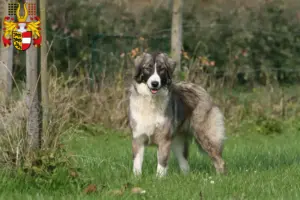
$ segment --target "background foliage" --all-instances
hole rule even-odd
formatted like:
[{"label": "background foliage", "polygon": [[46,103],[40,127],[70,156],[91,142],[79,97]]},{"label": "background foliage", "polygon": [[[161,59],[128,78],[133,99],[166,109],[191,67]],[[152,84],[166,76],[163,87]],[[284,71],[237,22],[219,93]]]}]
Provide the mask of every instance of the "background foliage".
[{"label": "background foliage", "polygon": [[[278,0],[268,1],[255,1],[251,2],[245,1],[213,1],[209,3],[189,0],[185,2],[183,25],[184,41],[183,51],[187,52],[191,59],[195,59],[200,56],[206,56],[216,63],[214,68],[205,71],[217,79],[223,78],[231,86],[248,83],[251,87],[254,83],[269,84],[274,82],[285,83],[296,83],[299,79],[300,71],[299,67],[300,61],[299,55],[300,47],[300,14],[297,10],[300,6],[299,1],[282,1]],[[84,1],[68,0],[59,6],[55,0],[50,2],[48,13],[53,13],[49,16],[48,25],[49,45],[51,45],[50,61],[59,71],[71,74],[78,74],[80,70],[87,70],[93,69],[96,74],[101,70],[97,69],[109,64],[109,70],[119,70],[121,54],[137,47],[144,49],[148,47],[151,51],[157,49],[168,51],[169,47],[169,39],[147,39],[141,42],[138,36],[163,37],[169,38],[171,26],[171,9],[164,7],[147,6],[141,9],[140,14],[131,12],[127,1]],[[92,41],[93,36],[100,33],[110,36],[119,35],[137,36],[135,38],[119,38],[109,37]],[[96,53],[93,59],[95,63],[102,66],[91,67],[91,49],[93,41]],[[184,66],[189,69],[190,63]],[[107,55],[112,55],[108,60]]]},{"label": "background foliage", "polygon": [[[215,79],[221,79],[230,86],[245,84],[252,87],[256,84],[263,84],[286,83],[293,84],[299,82],[300,70],[299,66],[300,62],[299,54],[300,48],[300,16],[299,11],[300,3],[296,0],[237,1],[233,0],[227,1],[203,1],[185,0],[183,25],[184,43],[183,50],[187,53],[190,60],[184,64],[184,69],[191,69],[195,60],[200,56],[204,56],[215,62],[215,67],[202,70],[200,66],[195,69],[195,73],[207,73]],[[171,11],[169,4],[158,6],[152,5],[135,8],[131,1],[94,1],[67,0],[62,3],[55,0],[49,1],[48,16],[48,41],[51,48],[49,56],[50,66],[67,75],[89,74],[98,77],[106,64],[109,68],[106,72],[118,71],[123,62],[121,57],[122,53],[127,53],[137,47],[141,49],[169,51],[171,22]],[[21,55],[17,55],[15,70],[17,77],[23,78],[24,70]],[[94,36],[99,34],[108,36],[93,40]],[[124,37],[114,37],[117,36],[133,36],[128,38]],[[144,36],[142,42],[140,36]],[[131,69],[131,65],[125,67]]]}]

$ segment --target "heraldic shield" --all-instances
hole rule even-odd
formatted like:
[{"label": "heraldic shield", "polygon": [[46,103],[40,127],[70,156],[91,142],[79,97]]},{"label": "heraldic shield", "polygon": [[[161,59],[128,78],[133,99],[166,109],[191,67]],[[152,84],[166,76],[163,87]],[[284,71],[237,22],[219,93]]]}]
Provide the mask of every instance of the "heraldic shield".
[{"label": "heraldic shield", "polygon": [[22,32],[24,33],[17,31],[13,31],[13,44],[16,49],[24,51],[28,49],[31,45],[32,41],[32,32],[30,31]]}]

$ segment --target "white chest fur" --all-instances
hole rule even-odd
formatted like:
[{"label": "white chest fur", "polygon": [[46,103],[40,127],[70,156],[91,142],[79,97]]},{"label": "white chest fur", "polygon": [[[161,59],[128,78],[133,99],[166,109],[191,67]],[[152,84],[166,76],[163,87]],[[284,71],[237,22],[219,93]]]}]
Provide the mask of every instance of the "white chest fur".
[{"label": "white chest fur", "polygon": [[156,94],[152,94],[148,88],[144,83],[136,85],[136,89],[132,88],[130,99],[130,106],[129,104],[131,122],[133,130],[133,137],[135,138],[143,135],[150,136],[154,133],[155,129],[160,127],[165,123],[167,119],[165,115],[166,115],[166,110],[168,106],[169,96],[167,90],[159,90]]}]

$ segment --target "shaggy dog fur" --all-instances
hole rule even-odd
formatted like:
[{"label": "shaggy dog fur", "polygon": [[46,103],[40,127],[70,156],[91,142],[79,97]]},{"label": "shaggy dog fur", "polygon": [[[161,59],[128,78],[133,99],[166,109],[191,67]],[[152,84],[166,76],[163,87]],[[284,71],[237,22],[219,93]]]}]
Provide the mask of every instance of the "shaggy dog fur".
[{"label": "shaggy dog fur", "polygon": [[130,90],[129,120],[132,133],[133,171],[135,175],[141,174],[145,146],[150,145],[155,145],[158,147],[157,154],[157,176],[164,176],[167,172],[168,161],[171,149],[173,151],[178,161],[181,170],[185,173],[189,171],[188,156],[188,149],[191,136],[193,136],[204,151],[206,151],[212,160],[217,173],[225,173],[225,164],[222,158],[223,142],[225,135],[223,116],[219,108],[213,102],[209,94],[201,87],[192,83],[187,83],[183,82],[177,83],[172,83],[172,74],[176,63],[164,53],[157,53],[151,54],[145,53],[135,59],[136,72],[134,80]]}]

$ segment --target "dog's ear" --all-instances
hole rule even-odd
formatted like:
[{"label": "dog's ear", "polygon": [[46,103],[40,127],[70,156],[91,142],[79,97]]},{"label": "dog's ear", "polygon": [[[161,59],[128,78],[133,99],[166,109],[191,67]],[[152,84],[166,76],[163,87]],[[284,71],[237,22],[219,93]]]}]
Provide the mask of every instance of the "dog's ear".
[{"label": "dog's ear", "polygon": [[170,75],[172,75],[174,71],[176,66],[176,62],[171,58],[168,57],[167,60],[168,66],[168,70],[170,73]]},{"label": "dog's ear", "polygon": [[144,53],[141,55],[136,57],[134,61],[135,68],[135,72],[134,79],[137,81],[135,82],[141,83],[142,81],[142,69],[145,58],[145,53]]},{"label": "dog's ear", "polygon": [[134,59],[134,63],[135,67],[137,67],[141,65],[146,55],[147,54],[143,53],[142,54],[138,56]]},{"label": "dog's ear", "polygon": [[168,55],[166,55],[165,63],[167,67],[167,76],[168,76],[167,83],[169,86],[172,82],[172,76],[176,66],[176,62],[173,59],[168,57]]}]

